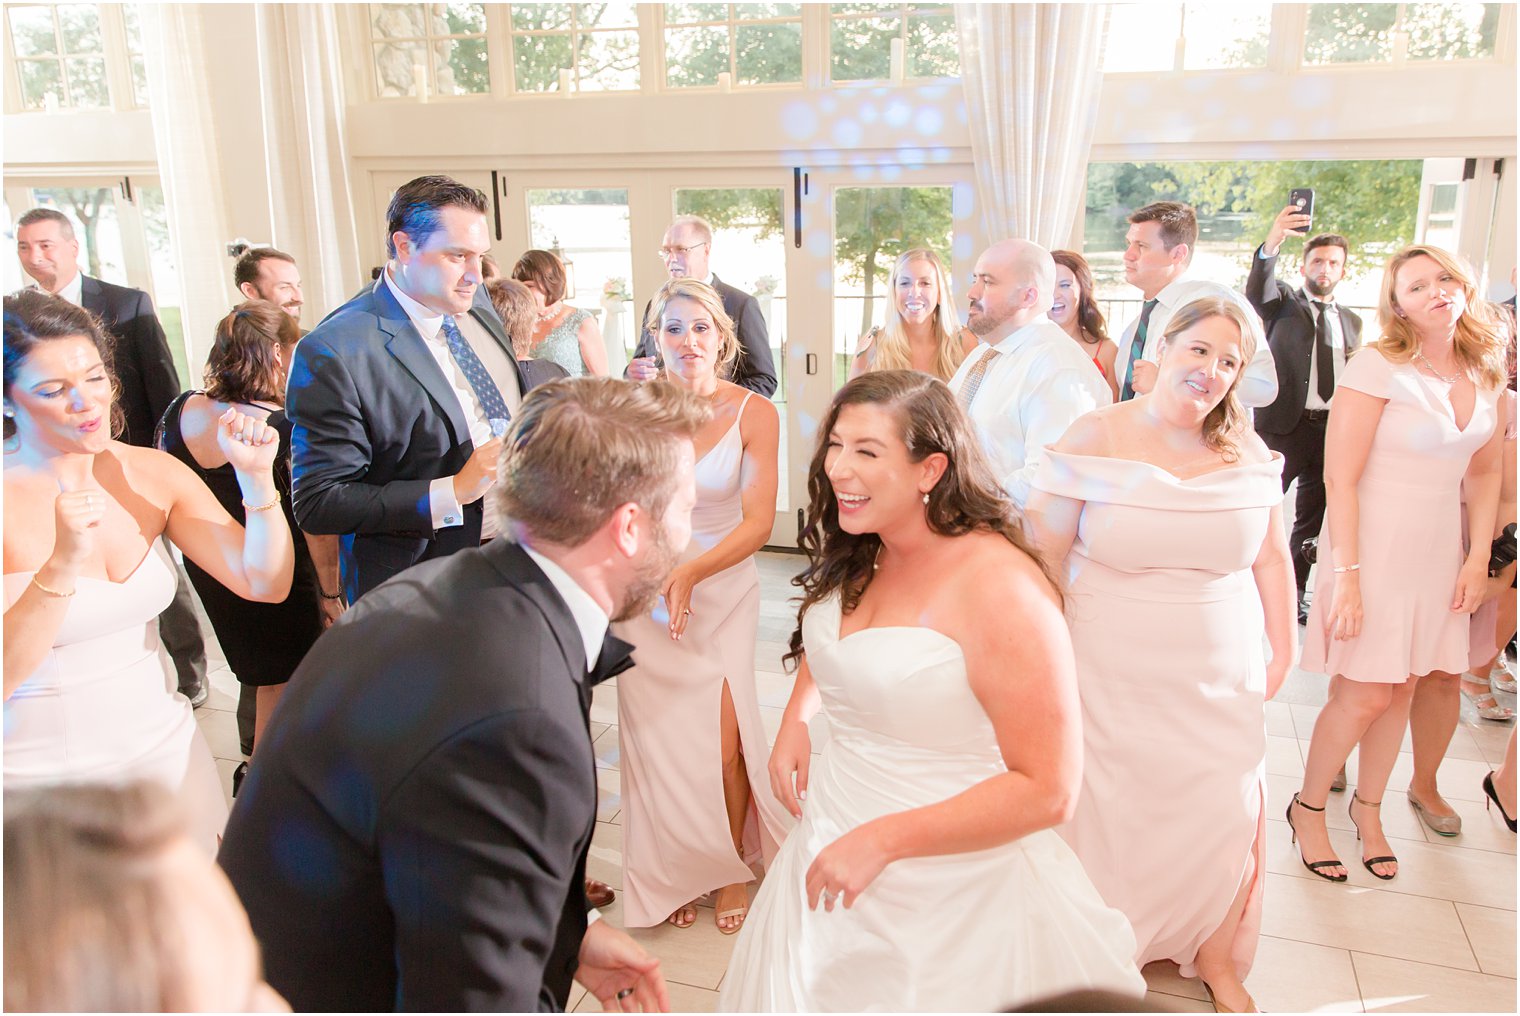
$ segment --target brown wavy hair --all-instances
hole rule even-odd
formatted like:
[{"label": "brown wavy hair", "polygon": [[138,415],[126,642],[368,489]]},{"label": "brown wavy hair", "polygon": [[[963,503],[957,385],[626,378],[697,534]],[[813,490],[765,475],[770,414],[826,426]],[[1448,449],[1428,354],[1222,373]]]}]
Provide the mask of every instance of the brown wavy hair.
[{"label": "brown wavy hair", "polygon": [[[120,436],[125,424],[125,416],[120,406],[120,389],[113,367],[114,339],[98,317],[61,297],[37,290],[27,289],[3,300],[3,388],[7,397],[21,365],[41,341],[83,336],[90,340],[100,355],[111,383],[112,399],[109,416],[112,437]],[[4,420],[3,437],[8,441],[15,436],[15,422],[8,417]]]},{"label": "brown wavy hair", "polygon": [[840,389],[820,427],[817,447],[808,472],[809,509],[797,542],[810,558],[807,568],[792,581],[802,589],[796,627],[782,662],[794,664],[803,655],[802,620],[810,607],[838,593],[843,614],[854,610],[873,577],[876,558],[882,543],[878,533],[849,534],[839,527],[837,500],[825,467],[829,438],[843,408],[853,405],[873,405],[889,412],[899,422],[898,436],[906,446],[910,460],[918,463],[935,452],[946,455],[947,469],[929,493],[925,511],[928,528],[940,535],[959,536],[974,532],[997,532],[1036,563],[1059,598],[1060,585],[1027,534],[1021,513],[1000,487],[965,414],[944,382],[911,369],[863,373]]},{"label": "brown wavy hair", "polygon": [[1077,309],[1078,322],[1083,331],[1096,337],[1100,343],[1109,339],[1105,319],[1092,295],[1095,285],[1090,266],[1084,257],[1078,253],[1067,250],[1055,250],[1051,252],[1053,260],[1073,273],[1079,289]]},{"label": "brown wavy hair", "polygon": [[538,249],[530,249],[523,254],[514,265],[510,277],[522,283],[533,282],[539,286],[544,296],[546,307],[558,304],[565,296],[567,281],[563,265],[560,259],[550,251]]},{"label": "brown wavy hair", "polygon": [[1398,270],[1409,261],[1420,256],[1429,257],[1459,282],[1466,298],[1466,308],[1456,324],[1454,354],[1463,372],[1480,388],[1496,389],[1506,385],[1510,375],[1506,364],[1508,336],[1492,305],[1479,294],[1473,273],[1461,259],[1440,248],[1428,245],[1411,245],[1396,253],[1388,261],[1380,291],[1378,318],[1381,334],[1375,345],[1390,362],[1409,363],[1420,348],[1420,340],[1408,320],[1397,313],[1396,278]]},{"label": "brown wavy hair", "polygon": [[513,347],[515,357],[520,360],[529,359],[537,313],[537,309],[531,292],[522,281],[509,278],[496,278],[485,284],[487,293],[502,322]]},{"label": "brown wavy hair", "polygon": [[[214,401],[245,404],[260,401],[284,405],[285,370],[289,363],[289,353],[300,340],[299,324],[274,303],[252,299],[240,304],[218,323],[203,375],[206,396]],[[277,347],[284,350],[284,363],[276,353]]]},{"label": "brown wavy hair", "polygon": [[1202,424],[1202,436],[1206,447],[1221,454],[1226,462],[1238,461],[1240,438],[1251,427],[1251,418],[1238,396],[1239,385],[1256,350],[1259,340],[1257,328],[1243,307],[1228,297],[1207,296],[1197,298],[1183,305],[1170,319],[1162,336],[1163,356],[1174,338],[1203,321],[1215,317],[1224,317],[1236,325],[1240,334],[1241,357],[1236,376],[1224,397],[1206,416]]}]

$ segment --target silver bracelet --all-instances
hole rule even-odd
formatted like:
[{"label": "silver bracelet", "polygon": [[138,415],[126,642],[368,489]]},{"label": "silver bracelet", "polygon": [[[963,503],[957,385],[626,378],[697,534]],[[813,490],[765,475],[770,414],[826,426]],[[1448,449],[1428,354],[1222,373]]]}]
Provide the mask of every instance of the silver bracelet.
[{"label": "silver bracelet", "polygon": [[1359,563],[1346,566],[1333,567],[1333,571],[1335,574],[1339,574],[1359,571],[1360,567]]}]

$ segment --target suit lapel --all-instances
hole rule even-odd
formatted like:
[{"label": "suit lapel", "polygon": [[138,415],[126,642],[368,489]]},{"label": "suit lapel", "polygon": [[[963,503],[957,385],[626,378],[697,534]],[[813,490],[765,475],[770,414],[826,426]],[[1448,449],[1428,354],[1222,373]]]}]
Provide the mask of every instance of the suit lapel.
[{"label": "suit lapel", "polygon": [[104,306],[103,293],[99,284],[94,278],[81,274],[81,303],[82,307],[98,317],[104,316]]},{"label": "suit lapel", "polygon": [[579,629],[568,607],[549,579],[518,544],[507,538],[500,538],[485,547],[482,553],[514,587],[522,591],[543,614],[551,629],[569,670],[578,685],[585,707],[589,708],[588,666]]},{"label": "suit lapel", "polygon": [[419,332],[386,286],[377,285],[373,291],[374,309],[381,332],[387,336],[386,349],[424,388],[446,415],[455,443],[459,445],[471,444],[468,422],[458,397]]}]

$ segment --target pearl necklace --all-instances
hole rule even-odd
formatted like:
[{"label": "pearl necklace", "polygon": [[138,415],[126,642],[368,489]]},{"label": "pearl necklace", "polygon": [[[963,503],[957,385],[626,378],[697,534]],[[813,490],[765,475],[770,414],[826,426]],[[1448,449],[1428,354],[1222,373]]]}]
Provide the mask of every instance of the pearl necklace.
[{"label": "pearl necklace", "polygon": [[1462,376],[1460,368],[1456,375],[1449,377],[1437,370],[1433,364],[1422,351],[1416,351],[1415,355],[1418,360],[1422,362],[1428,371],[1441,381],[1448,384],[1454,384],[1460,380]]}]

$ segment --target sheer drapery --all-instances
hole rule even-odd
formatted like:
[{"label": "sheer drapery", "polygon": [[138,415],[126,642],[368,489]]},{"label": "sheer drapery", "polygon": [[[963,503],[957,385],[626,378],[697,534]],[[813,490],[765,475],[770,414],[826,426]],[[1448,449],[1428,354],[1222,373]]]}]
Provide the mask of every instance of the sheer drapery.
[{"label": "sheer drapery", "polygon": [[962,68],[982,226],[992,240],[1023,237],[1049,248],[1066,247],[1084,205],[1086,168],[1096,120],[1109,5],[1063,3],[971,4],[955,4]]},{"label": "sheer drapery", "polygon": [[219,127],[201,71],[204,59],[201,4],[141,4],[142,31],[156,153],[171,243],[179,278],[184,341],[192,377],[181,380],[197,385],[207,341],[232,302],[231,273],[223,245],[231,236],[221,190],[223,177],[218,152]]},{"label": "sheer drapery", "polygon": [[344,125],[345,110],[339,62],[340,44],[333,4],[258,4],[256,10],[263,130],[272,243],[298,258],[310,324],[347,301],[361,280],[360,249],[349,177]]}]

